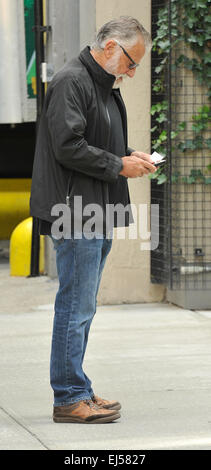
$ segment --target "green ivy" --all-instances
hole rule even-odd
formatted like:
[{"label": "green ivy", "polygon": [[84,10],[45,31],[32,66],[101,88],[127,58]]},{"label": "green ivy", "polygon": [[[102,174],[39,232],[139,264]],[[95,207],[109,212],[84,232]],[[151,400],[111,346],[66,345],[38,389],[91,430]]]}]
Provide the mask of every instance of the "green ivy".
[{"label": "green ivy", "polygon": [[[207,94],[209,101],[211,97],[211,17],[211,0],[171,0],[171,43],[169,39],[168,20],[168,3],[158,11],[157,32],[156,37],[153,42],[153,49],[161,58],[160,62],[155,71],[158,76],[153,85],[153,90],[156,95],[164,94],[165,78],[165,72],[170,50],[175,48],[179,42],[183,41],[186,46],[194,51],[194,58],[192,59],[182,53],[172,65],[172,71],[182,66],[192,71],[199,84],[207,87]],[[183,140],[184,132],[187,127],[187,122],[180,123],[171,133],[171,141],[177,137],[176,147],[180,152],[185,152],[189,150],[193,151],[211,148],[211,139],[203,137],[203,133],[208,130],[211,117],[210,110],[210,106],[201,106],[196,115],[192,116],[192,130],[194,133],[194,138]],[[152,134],[152,148],[157,151],[166,156],[166,148],[167,134],[166,127],[168,104],[166,99],[152,106],[151,113],[154,117],[155,125],[151,130]],[[182,178],[183,182],[190,183],[198,181],[202,181],[206,184],[211,184],[211,178],[191,170],[190,175]],[[167,176],[163,172],[163,170],[159,169],[149,178],[156,179],[158,184],[161,184],[167,180]],[[179,174],[171,177],[173,182],[179,182]],[[154,132],[156,137],[153,139]]]}]

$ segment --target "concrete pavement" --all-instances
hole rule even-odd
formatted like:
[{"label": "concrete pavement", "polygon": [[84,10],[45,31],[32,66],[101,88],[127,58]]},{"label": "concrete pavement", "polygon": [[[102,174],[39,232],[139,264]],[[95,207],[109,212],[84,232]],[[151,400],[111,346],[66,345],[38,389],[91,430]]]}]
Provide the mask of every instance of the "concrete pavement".
[{"label": "concrete pavement", "polygon": [[189,311],[170,304],[148,304],[99,306],[92,327],[84,367],[93,382],[96,394],[109,399],[118,399],[122,404],[121,418],[116,422],[104,425],[56,424],[52,422],[52,407],[53,395],[49,383],[49,362],[54,299],[58,284],[58,280],[52,280],[45,276],[34,278],[9,277],[9,265],[6,261],[0,265],[0,396],[0,449],[21,450],[34,449],[68,450],[131,449],[211,449],[211,311]]}]

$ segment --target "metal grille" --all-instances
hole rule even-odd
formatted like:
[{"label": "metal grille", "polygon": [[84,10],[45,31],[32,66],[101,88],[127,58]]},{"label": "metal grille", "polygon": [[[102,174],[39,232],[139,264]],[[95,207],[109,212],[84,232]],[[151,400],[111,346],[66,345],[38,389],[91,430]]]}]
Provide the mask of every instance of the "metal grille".
[{"label": "metal grille", "polygon": [[[177,46],[172,48],[165,66],[165,78],[162,90],[159,93],[152,91],[152,105],[165,99],[167,103],[166,115],[167,119],[162,125],[167,134],[167,139],[165,143],[165,150],[168,162],[165,169],[167,180],[164,184],[158,185],[155,179],[151,181],[151,204],[159,203],[159,225],[150,227],[152,231],[159,231],[159,245],[157,249],[151,252],[151,280],[155,283],[163,283],[172,290],[209,290],[211,286],[211,174],[209,167],[211,163],[210,140],[210,130],[207,118],[210,109],[206,85],[200,84],[193,71],[188,69],[180,59],[182,55],[194,60],[194,51],[183,42],[179,42]],[[172,42],[172,17],[171,0],[163,1],[152,1],[152,37],[155,37],[156,33],[159,10],[165,5],[168,9],[168,35],[170,43]],[[162,59],[162,55],[152,52],[152,86],[157,77],[155,70]],[[152,129],[155,125],[155,117],[152,116]],[[203,112],[205,117],[203,127]]]}]

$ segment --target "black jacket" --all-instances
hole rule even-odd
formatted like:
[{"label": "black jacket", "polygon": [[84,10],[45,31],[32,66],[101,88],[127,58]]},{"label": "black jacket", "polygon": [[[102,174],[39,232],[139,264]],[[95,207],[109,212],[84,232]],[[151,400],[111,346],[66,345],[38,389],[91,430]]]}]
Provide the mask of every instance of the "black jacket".
[{"label": "black jacket", "polygon": [[[98,203],[104,211],[109,200],[109,182],[116,182],[122,167],[121,158],[107,151],[109,141],[110,123],[106,105],[108,95],[111,91],[115,79],[114,75],[109,74],[95,61],[90,53],[90,48],[86,47],[79,56],[64,66],[54,77],[48,87],[44,104],[37,137],[36,148],[33,168],[30,206],[31,216],[51,222],[55,220],[55,216],[51,215],[52,206],[59,203],[66,204],[66,195],[70,197],[70,207],[76,194],[82,196],[83,206],[90,203]],[[128,149],[127,138],[127,121],[126,110],[119,90],[115,90],[115,95],[122,119],[125,142],[125,155],[130,155],[132,150]],[[128,186],[120,196],[125,206],[129,203]]]}]

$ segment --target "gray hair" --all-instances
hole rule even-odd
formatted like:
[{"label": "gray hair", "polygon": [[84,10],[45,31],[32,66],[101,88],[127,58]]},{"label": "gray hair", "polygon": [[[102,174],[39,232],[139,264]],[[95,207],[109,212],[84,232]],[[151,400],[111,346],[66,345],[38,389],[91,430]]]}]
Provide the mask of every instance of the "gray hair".
[{"label": "gray hair", "polygon": [[111,20],[102,26],[96,34],[95,40],[91,47],[92,49],[99,50],[104,48],[105,44],[108,39],[116,39],[121,42],[122,46],[128,46],[130,47],[136,44],[139,35],[141,35],[143,39],[145,46],[146,51],[150,50],[152,46],[151,36],[145,29],[141,23],[136,19],[132,17],[128,16],[121,16],[120,18]]}]

